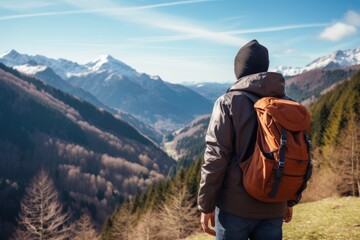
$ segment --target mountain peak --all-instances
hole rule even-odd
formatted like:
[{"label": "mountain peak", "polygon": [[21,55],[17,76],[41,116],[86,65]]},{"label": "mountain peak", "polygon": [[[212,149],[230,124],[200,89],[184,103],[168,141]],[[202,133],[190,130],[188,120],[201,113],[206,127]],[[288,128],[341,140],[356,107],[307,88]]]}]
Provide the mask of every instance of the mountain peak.
[{"label": "mountain peak", "polygon": [[115,58],[109,54],[103,54],[99,56],[99,59],[102,60],[115,60]]},{"label": "mountain peak", "polygon": [[334,55],[337,57],[345,55],[343,54],[345,53],[341,50],[336,50],[338,51],[334,52]]},{"label": "mountain peak", "polygon": [[91,63],[96,64],[101,63],[101,64],[109,62],[114,62],[119,61],[109,54],[102,54],[97,57],[97,58],[90,62]]},{"label": "mountain peak", "polygon": [[316,69],[330,69],[334,68],[347,67],[355,65],[360,64],[360,46],[354,49],[344,50],[338,50],[326,55],[320,57],[316,59],[302,68],[297,67],[293,68],[294,67],[279,66],[272,70],[272,71],[276,72],[281,73],[285,76],[294,76],[303,72],[304,72]]},{"label": "mountain peak", "polygon": [[117,72],[124,74],[125,73],[133,73],[137,71],[135,70],[121,61],[108,54],[102,54],[97,58],[86,65],[89,69],[89,70],[93,72],[105,70],[109,70]]},{"label": "mountain peak", "polygon": [[328,68],[341,67],[345,67],[360,64],[360,47],[359,47],[355,49],[343,50],[338,50],[332,53],[318,58],[311,63],[307,65],[304,69],[306,71],[319,68]]},{"label": "mountain peak", "polygon": [[5,57],[9,57],[13,58],[18,56],[21,54],[16,51],[17,50],[11,49],[11,50],[4,53],[0,55],[0,58]]}]

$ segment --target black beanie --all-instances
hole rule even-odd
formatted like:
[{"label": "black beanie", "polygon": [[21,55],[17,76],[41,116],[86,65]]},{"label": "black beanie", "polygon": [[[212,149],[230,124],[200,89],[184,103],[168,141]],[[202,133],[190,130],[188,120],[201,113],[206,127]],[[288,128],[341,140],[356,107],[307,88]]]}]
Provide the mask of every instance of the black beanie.
[{"label": "black beanie", "polygon": [[234,68],[235,74],[238,79],[247,75],[263,72],[267,72],[269,65],[269,61],[268,52],[267,48],[259,44],[257,40],[252,40],[241,48],[238,52],[235,58],[234,64]]}]

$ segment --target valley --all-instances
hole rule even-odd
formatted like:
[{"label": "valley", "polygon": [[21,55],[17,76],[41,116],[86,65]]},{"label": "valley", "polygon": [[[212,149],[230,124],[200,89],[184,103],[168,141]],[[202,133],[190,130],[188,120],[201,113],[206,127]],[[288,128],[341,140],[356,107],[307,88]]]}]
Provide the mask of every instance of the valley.
[{"label": "valley", "polygon": [[[0,160],[0,210],[1,224],[0,238],[11,233],[20,209],[19,204],[33,176],[41,169],[46,169],[59,192],[65,209],[74,214],[73,218],[78,218],[81,213],[89,213],[98,230],[102,229],[102,239],[110,239],[113,231],[112,223],[121,218],[132,218],[132,229],[139,229],[150,214],[163,218],[161,205],[169,202],[173,195],[187,203],[191,223],[198,217],[195,210],[200,168],[205,145],[205,135],[214,101],[230,87],[231,83],[174,84],[165,81],[159,77],[139,72],[108,54],[86,64],[81,64],[63,59],[53,59],[38,55],[32,56],[12,50],[0,56]],[[309,202],[335,196],[359,196],[359,190],[356,186],[356,174],[351,178],[337,178],[333,182],[331,169],[341,168],[341,176],[347,176],[356,171],[358,151],[345,148],[343,141],[358,144],[358,134],[359,121],[358,96],[359,66],[358,49],[338,52],[317,59],[300,71],[293,71],[294,76],[286,76],[286,93],[291,97],[307,105],[313,114],[312,139],[315,147],[316,175],[308,190],[310,194],[304,196],[305,202]],[[330,191],[318,196],[317,189],[326,187]],[[353,162],[340,160],[340,152]],[[188,232],[180,234],[192,234],[197,230],[190,228]],[[336,156],[336,161],[330,162],[330,156]],[[329,186],[320,179],[328,179]],[[346,150],[339,152],[338,147]],[[283,67],[278,71],[289,69]],[[183,192],[181,196],[175,194]]]}]

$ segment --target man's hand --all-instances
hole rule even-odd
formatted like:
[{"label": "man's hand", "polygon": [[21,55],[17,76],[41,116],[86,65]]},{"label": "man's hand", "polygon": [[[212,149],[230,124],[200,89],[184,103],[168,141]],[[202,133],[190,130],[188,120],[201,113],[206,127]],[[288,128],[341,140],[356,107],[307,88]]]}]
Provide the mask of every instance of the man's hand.
[{"label": "man's hand", "polygon": [[292,207],[288,207],[287,210],[287,211],[284,216],[283,218],[283,222],[288,223],[291,221],[293,213],[293,209]]},{"label": "man's hand", "polygon": [[216,236],[216,234],[214,230],[209,228],[209,219],[211,222],[211,226],[214,227],[215,227],[215,212],[210,212],[212,213],[201,213],[201,220],[200,220],[203,231],[204,231],[209,234],[213,236]]}]

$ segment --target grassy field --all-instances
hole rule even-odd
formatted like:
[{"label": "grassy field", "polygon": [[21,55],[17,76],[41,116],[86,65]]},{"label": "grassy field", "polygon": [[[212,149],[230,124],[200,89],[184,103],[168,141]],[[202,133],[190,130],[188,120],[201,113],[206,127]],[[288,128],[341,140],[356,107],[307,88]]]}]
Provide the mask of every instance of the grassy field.
[{"label": "grassy field", "polygon": [[[342,197],[344,198],[328,199],[315,202],[300,204],[294,207],[294,211],[293,220],[289,223],[284,225],[283,230],[284,234],[283,239],[290,240],[294,240],[307,239],[311,240],[320,239],[336,239],[351,240],[360,239],[360,198],[348,197]],[[188,239],[191,240],[209,240],[214,238],[203,233],[201,233]]]}]

